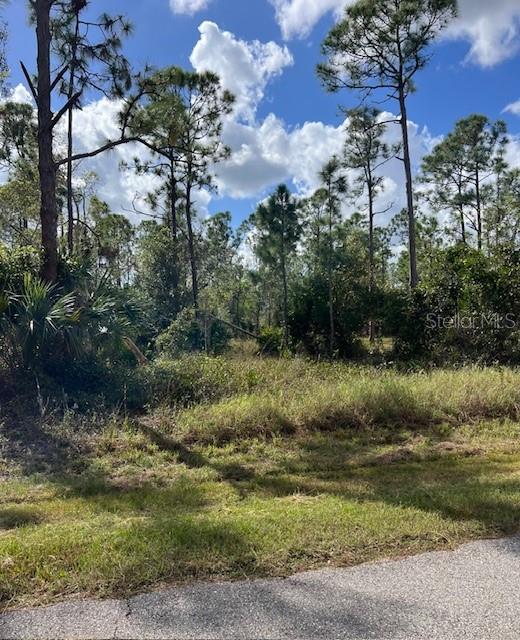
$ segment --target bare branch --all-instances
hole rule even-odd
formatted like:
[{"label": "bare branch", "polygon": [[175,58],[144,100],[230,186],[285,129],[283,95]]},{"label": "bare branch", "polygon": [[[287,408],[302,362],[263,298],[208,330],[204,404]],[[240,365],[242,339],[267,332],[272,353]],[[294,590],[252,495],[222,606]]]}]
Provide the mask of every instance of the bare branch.
[{"label": "bare branch", "polygon": [[389,211],[393,209],[395,203],[392,202],[390,205],[383,210],[375,212],[374,211],[374,216],[378,215],[382,215],[389,212]]},{"label": "bare branch", "polygon": [[50,88],[51,92],[56,88],[59,83],[64,77],[69,67],[67,63],[60,71],[57,75],[52,83]]},{"label": "bare branch", "polygon": [[76,154],[70,157],[63,158],[55,163],[58,168],[70,162],[75,162],[84,159],[96,157],[102,153],[113,149],[127,143],[138,142],[152,149],[154,148],[139,137],[130,137],[128,138],[124,138],[114,141],[110,141],[98,148],[89,152],[87,152]]},{"label": "bare branch", "polygon": [[52,129],[58,124],[61,119],[68,111],[71,107],[81,95],[83,91],[78,91],[70,98],[53,118],[51,123]]},{"label": "bare branch", "polygon": [[36,104],[38,104],[38,97],[37,92],[34,86],[33,82],[27,69],[22,61],[20,61],[20,64],[23,72]]}]

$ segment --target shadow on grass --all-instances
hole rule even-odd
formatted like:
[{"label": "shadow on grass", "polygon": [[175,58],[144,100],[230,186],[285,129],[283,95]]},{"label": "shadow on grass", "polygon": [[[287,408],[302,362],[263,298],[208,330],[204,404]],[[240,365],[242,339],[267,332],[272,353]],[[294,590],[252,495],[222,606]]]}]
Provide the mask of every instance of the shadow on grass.
[{"label": "shadow on grass", "polygon": [[14,507],[9,507],[0,509],[0,531],[13,529],[28,525],[40,524],[43,519],[41,515],[30,508]]},{"label": "shadow on grass", "polygon": [[[24,596],[31,590],[30,575],[47,575],[49,595],[88,592],[103,595],[128,594],[163,580],[198,578],[257,576],[316,566],[330,558],[328,547],[320,547],[320,522],[300,522],[313,514],[296,507],[286,511],[286,505],[270,498],[281,498],[298,494],[335,497],[353,504],[367,506],[359,522],[372,518],[371,504],[376,503],[434,513],[453,523],[476,521],[484,535],[509,534],[520,529],[520,481],[518,458],[446,455],[427,460],[390,461],[378,464],[362,464],[356,456],[361,451],[365,461],[375,458],[386,436],[376,438],[360,435],[353,446],[345,432],[296,436],[270,444],[257,455],[253,446],[242,456],[249,446],[192,450],[154,429],[140,429],[160,450],[172,453],[171,464],[181,461],[185,466],[163,486],[155,479],[137,486],[109,481],[93,465],[93,452],[82,452],[80,460],[74,460],[75,447],[60,460],[56,459],[67,443],[34,424],[33,429],[42,429],[42,445],[37,445],[21,465],[26,474],[43,473],[51,482],[64,488],[58,499],[79,499],[79,505],[63,506],[64,524],[58,523],[59,538],[52,541],[52,553],[41,553],[47,543],[45,527],[30,527],[12,543],[18,557],[23,558],[23,566],[8,567],[6,601]],[[322,523],[337,532],[338,545],[331,544],[330,553],[351,553],[348,563],[364,556],[362,546],[350,549],[351,541],[341,542],[341,522],[334,511],[329,522]],[[30,509],[8,510],[5,530],[38,523]],[[380,557],[393,548],[378,530],[374,539]],[[293,527],[300,532],[286,548],[278,530],[291,532]],[[12,430],[7,436],[7,447],[24,442],[25,437]],[[397,528],[388,532],[390,537],[406,536],[411,528]],[[254,501],[241,510],[241,501],[251,498],[265,500],[258,509]],[[401,549],[424,549],[400,537]],[[38,462],[51,451],[51,461],[36,472]],[[394,434],[394,442],[401,443],[400,434]],[[73,531],[77,517],[79,532]],[[271,562],[270,553],[280,556]],[[198,472],[207,468],[212,474]]]},{"label": "shadow on grass", "polygon": [[280,497],[301,493],[312,495],[332,495],[349,501],[364,502],[383,502],[391,506],[411,508],[440,515],[444,518],[455,522],[468,521],[479,521],[489,534],[512,534],[520,530],[520,479],[518,457],[508,463],[507,458],[498,461],[481,456],[463,457],[455,455],[440,456],[425,460],[401,461],[397,455],[395,462],[384,464],[355,465],[339,467],[337,448],[332,448],[329,456],[325,454],[323,448],[305,447],[300,448],[299,461],[302,470],[295,473],[294,466],[281,467],[268,476],[256,477],[250,486],[250,491],[258,491],[264,495]]},{"label": "shadow on grass", "polygon": [[425,433],[433,444],[425,460],[418,454],[403,448],[387,456],[376,456],[383,442],[401,444],[406,440],[405,435],[396,430],[381,430],[371,444],[369,434],[361,434],[357,447],[363,454],[366,463],[348,464],[349,451],[344,448],[344,431],[339,438],[332,433],[324,439],[323,434],[287,441],[290,447],[297,441],[297,455],[295,460],[282,459],[268,474],[257,473],[250,465],[246,467],[238,462],[225,463],[193,451],[162,435],[152,429],[147,433],[155,443],[177,452],[181,460],[189,466],[208,467],[216,471],[221,481],[228,482],[243,499],[252,496],[284,497],[301,493],[312,495],[333,495],[349,501],[384,502],[392,506],[416,509],[429,513],[436,513],[451,521],[478,521],[492,534],[510,534],[520,530],[520,475],[515,474],[516,463],[512,462],[508,477],[503,477],[507,462],[486,458],[479,452],[466,451],[442,454],[433,446],[449,437],[447,428],[429,428]]},{"label": "shadow on grass", "polygon": [[0,418],[0,453],[2,457],[19,468],[23,475],[40,474],[48,475],[57,474],[79,474],[85,472],[89,465],[89,460],[84,451],[79,449],[76,442],[63,433],[56,434],[42,419],[36,412],[27,408],[22,412],[1,413]]},{"label": "shadow on grass", "polygon": [[181,462],[190,468],[201,468],[209,464],[208,460],[203,456],[190,449],[183,444],[173,439],[156,429],[139,420],[136,423],[141,432],[145,435],[155,444],[161,449],[176,454]]},{"label": "shadow on grass", "polygon": [[[391,506],[415,509],[428,513],[435,513],[452,522],[478,521],[489,535],[516,533],[520,528],[520,475],[516,473],[517,465],[516,458],[509,465],[505,457],[497,461],[472,450],[443,454],[433,446],[448,437],[446,429],[429,429],[427,435],[433,443],[424,460],[418,454],[401,448],[389,456],[377,456],[382,441],[399,443],[403,440],[402,433],[389,431],[370,445],[370,438],[357,448],[363,451],[365,463],[348,464],[348,452],[338,437],[309,436],[297,441],[296,459],[282,459],[266,474],[256,472],[254,468],[235,462],[225,463],[184,448],[181,460],[197,460],[197,467],[206,466],[216,471],[221,481],[229,483],[242,499],[252,496],[280,498],[296,494],[331,495],[354,502],[383,502]],[[169,446],[175,449],[180,445],[170,442]],[[288,440],[289,445],[294,447],[295,441]]]},{"label": "shadow on grass", "polygon": [[180,461],[189,468],[194,469],[198,469],[206,467],[215,471],[221,480],[227,480],[231,482],[238,481],[245,479],[253,479],[255,475],[253,470],[238,463],[218,463],[210,460],[209,458],[166,435],[153,427],[146,424],[142,421],[138,421],[137,425],[141,432],[149,438],[151,442],[164,451],[175,453]]},{"label": "shadow on grass", "polygon": [[[38,537],[37,528],[11,544],[20,555],[9,556],[11,546],[7,543],[2,549],[11,560],[3,564],[0,591],[0,612],[18,604],[42,604],[71,595],[88,594],[101,597],[129,596],[161,582],[181,581],[200,578],[238,578],[254,572],[256,557],[254,548],[237,528],[223,522],[207,522],[172,505],[169,514],[156,506],[149,508],[147,517],[138,518],[139,512],[130,508],[126,514],[118,503],[118,514],[127,517],[125,528],[107,526],[105,530],[93,526],[79,535],[65,530],[51,542],[52,556],[46,541]],[[33,578],[39,575],[37,592],[33,595]],[[33,540],[40,540],[35,548]]]}]

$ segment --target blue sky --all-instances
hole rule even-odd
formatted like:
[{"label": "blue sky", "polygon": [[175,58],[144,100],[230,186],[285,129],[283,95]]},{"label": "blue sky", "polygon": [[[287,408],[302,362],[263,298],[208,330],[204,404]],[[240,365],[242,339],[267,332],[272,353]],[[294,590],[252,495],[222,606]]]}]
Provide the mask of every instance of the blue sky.
[{"label": "blue sky", "polygon": [[[92,12],[125,13],[136,28],[124,51],[138,69],[148,63],[157,67],[175,64],[191,68],[195,46],[205,37],[197,56],[197,66],[211,68],[216,58],[223,56],[217,71],[222,71],[224,81],[234,82],[235,65],[244,51],[250,56],[251,69],[243,70],[247,79],[264,60],[266,68],[256,81],[235,86],[239,92],[244,88],[255,93],[255,99],[247,98],[248,115],[243,112],[229,128],[229,140],[247,159],[234,161],[233,171],[225,170],[219,182],[221,195],[202,198],[201,207],[213,212],[229,208],[238,223],[279,179],[286,180],[301,192],[313,188],[312,174],[326,159],[328,138],[334,148],[339,137],[337,128],[343,121],[338,104],[356,105],[356,94],[329,95],[323,90],[315,74],[315,67],[320,58],[320,44],[336,18],[336,11],[350,0],[125,0],[92,0]],[[520,2],[516,0],[461,0],[460,16],[448,39],[436,45],[432,63],[417,79],[417,92],[410,100],[409,117],[417,126],[417,163],[432,140],[448,132],[456,120],[474,112],[484,113],[493,119],[505,118],[514,137],[520,136],[520,113],[504,113],[504,108],[520,99],[520,29]],[[23,81],[18,62],[21,58],[34,70],[35,35],[27,23],[25,1],[12,0],[3,13],[9,28],[9,58],[13,88]],[[113,181],[103,187],[114,208],[127,206],[132,184],[117,184],[117,171],[107,171],[99,163],[94,168]],[[95,119],[85,117],[85,127],[98,127],[99,113]],[[395,191],[401,188],[397,169],[392,176]],[[259,51],[255,41],[271,48]],[[276,157],[271,157],[270,144],[277,148]],[[113,157],[99,162],[117,164]],[[284,145],[291,157],[283,158]],[[249,186],[241,187],[241,175]],[[313,130],[304,123],[317,123]],[[383,108],[391,110],[395,107],[390,103]]]}]

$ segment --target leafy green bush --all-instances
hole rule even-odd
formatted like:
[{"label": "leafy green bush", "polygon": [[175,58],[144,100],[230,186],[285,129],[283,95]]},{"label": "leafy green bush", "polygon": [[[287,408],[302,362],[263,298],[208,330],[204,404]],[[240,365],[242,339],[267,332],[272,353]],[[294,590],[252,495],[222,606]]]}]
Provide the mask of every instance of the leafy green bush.
[{"label": "leafy green bush", "polygon": [[197,318],[193,309],[188,308],[183,310],[164,332],[159,336],[156,343],[158,351],[162,356],[174,358],[183,354],[203,351],[207,348],[210,353],[219,354],[228,348],[232,336],[224,324],[216,320],[208,319],[206,325],[203,320]]},{"label": "leafy green bush", "polygon": [[437,364],[456,362],[479,362],[484,364],[520,362],[520,348],[518,336],[520,324],[520,252],[514,251],[494,261],[489,261],[482,253],[462,244],[437,253],[419,289],[411,294],[399,294],[392,296],[392,304],[387,310],[386,326],[396,338],[396,356],[401,359],[414,358],[426,358]]},{"label": "leafy green bush", "polygon": [[170,325],[167,330],[160,334],[156,343],[159,353],[164,356],[173,358],[182,354],[202,350],[204,345],[204,336],[200,325],[195,317],[195,312],[191,309],[185,309],[179,313],[177,317]]},{"label": "leafy green bush", "polygon": [[22,274],[22,283],[17,282],[18,273],[11,277],[10,284],[12,288],[0,296],[0,364],[9,370],[9,377],[16,377],[19,386],[27,384],[32,394],[37,380],[43,394],[52,406],[66,408],[69,403],[82,409],[94,409],[101,405],[106,407],[121,406],[138,409],[147,402],[147,386],[135,370],[136,358],[132,352],[138,352],[132,340],[135,335],[139,315],[130,298],[122,291],[112,291],[103,281],[96,286],[87,283],[66,294],[59,285],[49,285],[27,271]]},{"label": "leafy green bush", "polygon": [[0,243],[0,294],[9,292],[14,293],[19,292],[23,284],[24,274],[30,274],[34,277],[37,277],[39,266],[39,256],[37,251],[31,247],[20,247],[13,249],[8,249]]},{"label": "leafy green bush", "polygon": [[[319,357],[330,355],[330,326],[329,289],[325,269],[303,278],[291,288],[291,311],[289,322],[292,343],[306,353]],[[362,283],[363,272],[359,272],[360,266],[355,259],[340,253],[335,256],[334,295],[334,354],[340,357],[351,357],[357,354],[357,337],[368,320],[371,301],[367,290]]]},{"label": "leafy green bush", "polygon": [[265,327],[261,329],[259,337],[259,345],[261,353],[266,354],[278,354],[282,353],[284,346],[284,333],[282,328],[278,327]]},{"label": "leafy green bush", "polygon": [[60,363],[54,362],[47,367],[44,375],[38,378],[43,393],[51,406],[61,409],[73,408],[81,413],[93,411],[102,412],[110,412],[114,410],[129,411],[142,410],[149,402],[149,381],[144,369],[130,366],[125,362],[108,362],[101,360],[95,353],[78,359],[67,359]]}]

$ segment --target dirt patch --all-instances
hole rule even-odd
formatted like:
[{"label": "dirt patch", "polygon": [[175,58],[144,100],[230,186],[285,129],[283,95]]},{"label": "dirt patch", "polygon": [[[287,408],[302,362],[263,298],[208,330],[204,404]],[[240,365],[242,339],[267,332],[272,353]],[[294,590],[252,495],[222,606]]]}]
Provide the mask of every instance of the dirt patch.
[{"label": "dirt patch", "polygon": [[370,463],[376,465],[388,465],[401,462],[406,462],[418,459],[419,457],[415,451],[408,447],[404,447],[399,449],[387,452],[386,452],[371,459]]},{"label": "dirt patch", "polygon": [[450,442],[446,441],[440,443],[435,446],[434,451],[440,455],[455,455],[467,457],[483,455],[486,452],[481,448],[465,444]]}]

